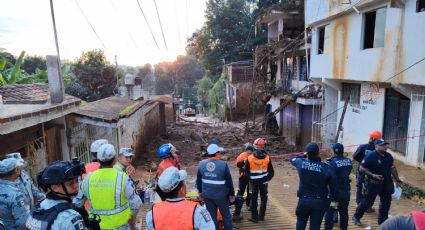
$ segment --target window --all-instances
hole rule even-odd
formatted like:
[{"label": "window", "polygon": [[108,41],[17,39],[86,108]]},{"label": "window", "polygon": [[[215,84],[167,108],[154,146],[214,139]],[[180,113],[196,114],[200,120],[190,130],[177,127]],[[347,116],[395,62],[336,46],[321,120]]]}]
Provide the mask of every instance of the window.
[{"label": "window", "polygon": [[425,12],[425,0],[417,0],[416,5],[417,5],[416,10],[416,12]]},{"label": "window", "polygon": [[351,104],[360,104],[360,89],[361,85],[360,84],[348,83],[342,83],[342,91],[340,101],[345,101],[346,97],[348,96],[350,97],[349,102]]},{"label": "window", "polygon": [[322,27],[318,28],[318,52],[316,53],[320,54],[323,54],[324,52],[325,36],[325,28],[327,27]]},{"label": "window", "polygon": [[386,8],[380,8],[380,9],[365,14],[364,16],[365,24],[364,22],[363,41],[363,49],[382,47],[384,46],[385,31],[386,17]]}]

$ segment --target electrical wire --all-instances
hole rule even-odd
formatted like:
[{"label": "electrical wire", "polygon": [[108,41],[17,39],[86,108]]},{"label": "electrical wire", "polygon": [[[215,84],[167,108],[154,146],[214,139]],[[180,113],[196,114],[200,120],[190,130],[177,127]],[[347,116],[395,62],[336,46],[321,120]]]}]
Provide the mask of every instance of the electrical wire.
[{"label": "electrical wire", "polygon": [[181,41],[180,26],[178,13],[179,11],[177,9],[177,0],[174,0],[174,11],[176,15],[176,21],[178,40],[180,45],[182,44]]},{"label": "electrical wire", "polygon": [[79,4],[77,0],[75,0],[75,2],[84,18],[85,18],[86,22],[87,22],[98,39],[102,45],[105,50],[107,49],[104,43],[97,32],[96,31],[94,27],[91,23],[86,15]]},{"label": "electrical wire", "polygon": [[138,4],[140,10],[147,25],[151,35],[158,49],[159,49],[159,46],[155,37],[152,30],[150,25],[145,15],[141,5],[139,2],[139,0],[136,0]]},{"label": "electrical wire", "polygon": [[164,44],[167,51],[168,51],[168,49],[164,33],[162,24],[159,13],[156,2],[156,0],[153,0],[155,7],[157,15],[157,16],[160,26],[161,31]]},{"label": "electrical wire", "polygon": [[[119,11],[115,4],[114,4],[112,0],[109,0],[109,2],[111,6],[114,10],[116,13],[117,18],[120,19],[121,19],[120,14],[119,16]],[[133,37],[130,31],[127,31],[128,34],[130,39],[132,42],[135,48],[138,48],[139,47]]]}]

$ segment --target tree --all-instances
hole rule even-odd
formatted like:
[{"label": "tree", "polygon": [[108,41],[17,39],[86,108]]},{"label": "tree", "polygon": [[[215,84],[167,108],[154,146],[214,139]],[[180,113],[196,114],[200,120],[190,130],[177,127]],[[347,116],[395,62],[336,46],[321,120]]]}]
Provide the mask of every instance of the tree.
[{"label": "tree", "polygon": [[196,84],[198,100],[202,105],[205,108],[209,106],[208,101],[208,93],[209,91],[213,86],[214,85],[212,81],[211,80],[209,72],[207,72],[201,80],[197,81],[197,86]]},{"label": "tree", "polygon": [[40,56],[26,56],[22,64],[22,69],[26,71],[27,73],[32,74],[36,73],[36,69],[43,70],[47,70],[47,67],[46,60],[44,57]]},{"label": "tree", "polygon": [[116,71],[115,67],[109,64],[107,61],[103,51],[99,50],[94,50],[92,51],[84,52],[81,57],[78,58],[72,66],[71,70],[75,77],[66,90],[67,93],[88,101],[93,101],[114,95],[117,83],[117,80],[115,75]]}]

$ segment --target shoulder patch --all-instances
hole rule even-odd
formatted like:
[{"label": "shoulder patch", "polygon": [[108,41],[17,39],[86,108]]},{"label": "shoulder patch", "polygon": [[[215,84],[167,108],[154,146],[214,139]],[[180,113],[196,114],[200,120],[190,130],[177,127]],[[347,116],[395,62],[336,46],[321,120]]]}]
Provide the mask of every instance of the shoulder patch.
[{"label": "shoulder patch", "polygon": [[75,216],[71,221],[71,223],[75,225],[77,223],[82,221],[83,220],[81,216],[79,215]]},{"label": "shoulder patch", "polygon": [[201,212],[202,217],[204,218],[205,222],[207,222],[211,221],[211,217],[209,213],[206,209],[202,209]]}]

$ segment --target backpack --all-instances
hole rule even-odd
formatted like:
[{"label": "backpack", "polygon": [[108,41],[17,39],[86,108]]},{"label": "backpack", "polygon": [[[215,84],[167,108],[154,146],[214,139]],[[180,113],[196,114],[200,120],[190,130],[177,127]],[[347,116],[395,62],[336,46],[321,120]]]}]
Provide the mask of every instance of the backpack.
[{"label": "backpack", "polygon": [[29,217],[26,222],[26,227],[31,230],[47,230],[51,229],[51,226],[58,215],[61,212],[68,209],[72,209],[71,205],[67,203],[61,203],[54,206],[49,209],[42,209],[38,206],[37,206],[31,211],[31,215]]}]

